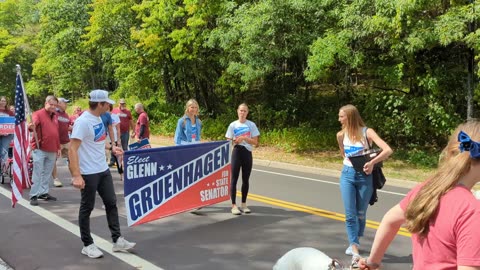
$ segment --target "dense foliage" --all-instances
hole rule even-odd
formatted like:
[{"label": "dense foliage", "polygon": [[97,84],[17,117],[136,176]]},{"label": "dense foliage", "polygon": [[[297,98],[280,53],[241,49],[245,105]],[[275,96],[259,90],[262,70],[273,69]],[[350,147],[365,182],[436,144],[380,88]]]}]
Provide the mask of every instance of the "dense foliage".
[{"label": "dense foliage", "polygon": [[148,0],[5,0],[0,3],[0,93],[13,98],[15,64],[21,64],[30,98],[40,105],[43,96],[51,92],[77,101],[92,89],[102,88],[113,92],[113,97],[127,97],[132,103],[140,101],[145,104],[159,132],[173,133],[175,120],[183,111],[183,103],[191,97],[199,100],[205,125],[205,137],[222,138],[227,123],[236,118],[234,109],[241,101],[251,104],[251,118],[260,126],[267,142],[292,150],[334,149],[338,107],[348,103],[357,104],[369,126],[375,128],[394,147],[418,149],[437,149],[444,144],[451,129],[461,121],[478,116],[480,30],[476,28],[480,13],[480,0],[255,0]]}]

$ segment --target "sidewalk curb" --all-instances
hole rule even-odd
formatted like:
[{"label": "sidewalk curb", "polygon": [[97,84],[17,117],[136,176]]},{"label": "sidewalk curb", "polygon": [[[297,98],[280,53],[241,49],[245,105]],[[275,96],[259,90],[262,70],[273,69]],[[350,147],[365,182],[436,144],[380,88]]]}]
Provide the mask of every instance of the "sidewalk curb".
[{"label": "sidewalk curb", "polygon": [[0,270],[15,270],[9,266],[9,265],[0,258]]}]

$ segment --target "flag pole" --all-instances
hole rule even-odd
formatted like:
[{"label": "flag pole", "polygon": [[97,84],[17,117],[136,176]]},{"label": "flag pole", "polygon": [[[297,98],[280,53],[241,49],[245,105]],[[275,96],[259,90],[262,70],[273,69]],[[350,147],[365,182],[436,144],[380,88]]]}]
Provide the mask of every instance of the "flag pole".
[{"label": "flag pole", "polygon": [[[27,96],[25,87],[24,86],[23,79],[21,73],[21,68],[19,64],[16,64],[16,68],[17,74],[20,78],[20,82],[22,87],[26,112],[29,119],[28,119],[30,123],[33,123],[32,116],[32,112],[31,112]],[[37,135],[35,126],[34,125],[33,132],[35,141],[37,149],[41,149],[39,147],[38,137]]]}]

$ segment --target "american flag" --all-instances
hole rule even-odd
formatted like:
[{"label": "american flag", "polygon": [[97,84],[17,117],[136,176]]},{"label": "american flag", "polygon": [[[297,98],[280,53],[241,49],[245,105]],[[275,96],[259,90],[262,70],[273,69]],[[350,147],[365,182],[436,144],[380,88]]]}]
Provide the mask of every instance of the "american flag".
[{"label": "american flag", "polygon": [[28,170],[28,163],[30,156],[30,150],[29,141],[30,133],[27,126],[26,115],[29,110],[28,101],[25,100],[26,96],[24,91],[22,78],[20,73],[18,73],[16,79],[15,106],[15,129],[14,133],[13,164],[12,170],[13,172],[12,195],[12,207],[14,207],[17,201],[21,199],[24,187],[28,188],[32,185]]}]

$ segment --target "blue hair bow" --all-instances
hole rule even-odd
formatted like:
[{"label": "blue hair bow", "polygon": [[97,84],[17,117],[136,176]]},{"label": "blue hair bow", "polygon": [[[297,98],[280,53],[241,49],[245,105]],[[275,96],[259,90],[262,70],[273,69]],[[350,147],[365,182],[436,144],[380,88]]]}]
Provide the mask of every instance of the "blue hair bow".
[{"label": "blue hair bow", "polygon": [[476,158],[480,158],[480,143],[471,140],[471,138],[465,132],[461,131],[460,131],[458,135],[458,140],[460,143],[459,148],[461,152],[468,151],[470,152],[470,157],[476,159]]}]

